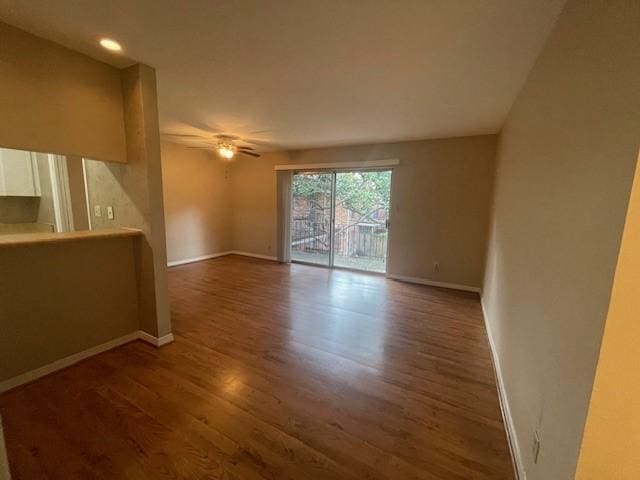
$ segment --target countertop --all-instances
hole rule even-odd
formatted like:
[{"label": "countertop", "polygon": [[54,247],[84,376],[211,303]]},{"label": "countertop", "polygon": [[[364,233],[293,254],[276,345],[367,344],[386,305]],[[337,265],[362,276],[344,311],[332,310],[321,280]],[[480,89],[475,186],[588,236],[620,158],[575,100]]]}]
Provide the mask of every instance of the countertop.
[{"label": "countertop", "polygon": [[33,244],[50,243],[56,243],[74,241],[120,237],[130,237],[142,235],[142,231],[137,229],[129,228],[112,228],[108,229],[102,229],[90,231],[81,231],[58,233],[38,233],[16,234],[0,235],[0,247],[17,246]]}]

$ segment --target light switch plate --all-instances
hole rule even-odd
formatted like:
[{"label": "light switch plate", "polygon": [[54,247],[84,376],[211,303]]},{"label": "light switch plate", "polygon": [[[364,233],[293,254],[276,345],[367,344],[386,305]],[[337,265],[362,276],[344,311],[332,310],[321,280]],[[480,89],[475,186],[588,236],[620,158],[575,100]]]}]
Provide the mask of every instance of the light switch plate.
[{"label": "light switch plate", "polygon": [[107,213],[108,219],[113,220],[114,218],[114,211],[112,206],[107,206]]},{"label": "light switch plate", "polygon": [[100,217],[102,216],[102,212],[101,207],[100,205],[95,205],[94,208],[94,213],[96,217]]}]

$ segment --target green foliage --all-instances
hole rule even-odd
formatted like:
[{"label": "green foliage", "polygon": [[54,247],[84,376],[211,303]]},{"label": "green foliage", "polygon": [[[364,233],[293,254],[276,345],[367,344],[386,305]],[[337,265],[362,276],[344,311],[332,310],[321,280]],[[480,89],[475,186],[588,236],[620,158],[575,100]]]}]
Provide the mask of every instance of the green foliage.
[{"label": "green foliage", "polygon": [[293,176],[292,186],[294,198],[303,198],[313,202],[320,200],[322,196],[330,196],[332,188],[332,178],[331,174],[320,173],[318,174],[297,174]]},{"label": "green foliage", "polygon": [[[338,172],[336,176],[336,200],[338,205],[342,205],[348,209],[362,216],[368,215],[379,209],[389,209],[390,193],[391,171],[368,171],[366,172]],[[304,174],[294,175],[292,188],[294,197],[307,199],[308,201],[320,203],[319,208],[330,209],[330,202],[325,199],[330,197],[332,186],[332,175],[323,173],[317,174]]]},{"label": "green foliage", "polygon": [[364,215],[379,209],[385,209],[389,208],[391,172],[387,171],[371,171],[369,172],[353,172],[337,173],[336,180],[336,200],[338,204],[342,204],[347,208],[360,214]]}]

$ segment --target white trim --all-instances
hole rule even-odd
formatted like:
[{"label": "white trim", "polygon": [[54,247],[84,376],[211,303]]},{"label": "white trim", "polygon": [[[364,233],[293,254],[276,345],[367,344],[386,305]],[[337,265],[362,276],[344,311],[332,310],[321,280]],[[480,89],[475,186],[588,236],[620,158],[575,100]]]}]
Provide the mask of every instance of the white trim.
[{"label": "white trim", "polygon": [[51,188],[54,213],[55,229],[56,232],[62,232],[67,231],[62,210],[62,204],[60,196],[60,188],[58,180],[57,170],[55,165],[56,161],[55,156],[51,154],[47,154],[48,169],[49,171]]},{"label": "white trim", "polygon": [[84,186],[84,194],[87,214],[88,222],[88,226],[89,230],[93,230],[92,225],[92,215],[89,197],[89,191],[88,187],[87,176],[86,161],[84,157],[82,159],[83,182]]},{"label": "white trim", "polygon": [[188,258],[179,260],[172,261],[167,263],[167,266],[170,267],[197,262],[209,259],[228,255],[234,252],[229,251],[226,252],[214,253],[201,256]]},{"label": "white trim", "polygon": [[39,175],[39,170],[36,153],[34,152],[28,152],[30,156],[33,180],[34,190],[35,196],[41,196],[41,187]]},{"label": "white trim", "polygon": [[237,255],[255,258],[272,261],[278,261],[277,256],[270,256],[241,251],[232,250],[234,251],[229,251],[206,255],[198,257],[194,257],[175,261],[168,262],[167,265],[168,267],[172,267],[181,265],[191,263],[202,261],[210,259],[230,255]]},{"label": "white trim", "polygon": [[48,164],[51,182],[54,211],[56,228],[56,232],[69,232],[74,230],[72,212],[72,208],[68,178],[68,172],[65,157],[51,154],[48,154]]},{"label": "white trim", "polygon": [[174,337],[172,333],[167,334],[161,337],[156,337],[148,333],[143,331],[138,331],[140,340],[144,341],[158,347],[165,345],[174,341]]},{"label": "white trim", "polygon": [[6,194],[6,183],[4,169],[4,162],[2,156],[2,149],[0,149],[0,196],[5,196]]},{"label": "white trim", "polygon": [[275,256],[271,256],[265,255],[246,252],[241,251],[237,251],[233,250],[235,251],[230,251],[229,254],[231,254],[262,259],[272,261],[278,261],[277,257]]},{"label": "white trim", "polygon": [[65,368],[85,359],[138,339],[140,338],[139,331],[136,331],[123,336],[74,354],[17,376],[7,380],[0,382],[0,393],[32,381],[61,369]]},{"label": "white trim", "polygon": [[442,282],[416,277],[412,277],[394,274],[387,273],[386,277],[395,280],[418,284],[452,289],[480,293],[482,288],[478,287],[451,283],[446,282]]},{"label": "white trim", "polygon": [[71,187],[70,189],[67,161],[66,157],[62,156],[58,156],[56,164],[61,197],[64,206],[63,210],[68,229],[68,231],[75,231],[73,215],[73,210],[71,198]]},{"label": "white trim", "polygon": [[510,410],[508,398],[504,385],[500,362],[495,345],[491,328],[484,302],[484,298],[481,297],[481,305],[485,327],[490,347],[491,357],[495,375],[497,388],[499,395],[499,401],[502,415],[515,474],[517,479],[522,480],[526,480],[527,476],[519,446],[516,430]]},{"label": "white trim", "polygon": [[137,330],[121,337],[109,341],[80,352],[71,355],[4,381],[0,382],[0,393],[4,392],[35,380],[49,374],[70,366],[83,360],[136,340],[141,340],[158,347],[165,345],[174,341],[174,335],[170,333],[158,338],[143,331]]},{"label": "white trim", "polygon": [[296,164],[278,165],[274,166],[274,170],[306,170],[329,169],[339,169],[362,168],[390,167],[399,165],[400,163],[399,159],[388,159],[386,160],[378,160],[358,161],[342,162],[320,163]]}]

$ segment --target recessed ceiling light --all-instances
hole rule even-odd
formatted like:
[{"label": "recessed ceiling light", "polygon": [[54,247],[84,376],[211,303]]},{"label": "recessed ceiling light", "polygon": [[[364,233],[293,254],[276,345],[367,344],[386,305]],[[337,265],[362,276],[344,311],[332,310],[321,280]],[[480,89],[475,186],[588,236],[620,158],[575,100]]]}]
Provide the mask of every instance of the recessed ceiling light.
[{"label": "recessed ceiling light", "polygon": [[107,38],[102,38],[99,43],[102,47],[106,49],[111,51],[118,52],[122,51],[122,48],[120,44],[114,40]]}]

